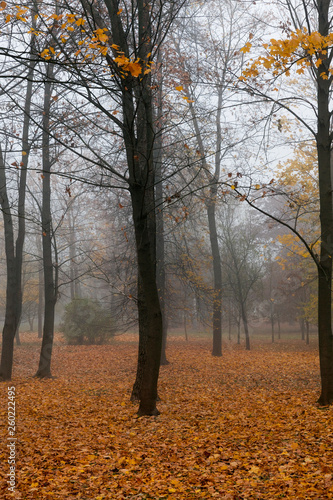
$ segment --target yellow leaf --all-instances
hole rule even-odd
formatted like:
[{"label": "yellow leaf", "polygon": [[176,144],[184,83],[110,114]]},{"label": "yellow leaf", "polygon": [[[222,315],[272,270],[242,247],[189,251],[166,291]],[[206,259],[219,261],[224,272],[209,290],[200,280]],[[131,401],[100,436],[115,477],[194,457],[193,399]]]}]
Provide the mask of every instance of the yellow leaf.
[{"label": "yellow leaf", "polygon": [[239,50],[243,53],[245,53],[249,52],[252,46],[253,45],[249,42],[247,42],[244,47],[243,47]]},{"label": "yellow leaf", "polygon": [[248,471],[251,473],[258,474],[260,472],[260,468],[256,466],[251,466],[250,470]]},{"label": "yellow leaf", "polygon": [[128,70],[131,74],[132,76],[137,77],[141,74],[142,68],[140,64],[136,62],[130,62],[128,65]]},{"label": "yellow leaf", "polygon": [[183,90],[183,86],[181,85],[174,88],[178,91],[182,91]]}]

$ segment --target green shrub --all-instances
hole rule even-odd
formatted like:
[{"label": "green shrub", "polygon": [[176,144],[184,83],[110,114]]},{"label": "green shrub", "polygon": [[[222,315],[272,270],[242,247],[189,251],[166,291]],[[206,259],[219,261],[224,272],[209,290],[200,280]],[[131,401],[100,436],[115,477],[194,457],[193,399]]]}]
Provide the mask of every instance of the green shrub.
[{"label": "green shrub", "polygon": [[66,306],[64,315],[60,327],[68,344],[75,345],[90,344],[105,344],[114,334],[114,328],[110,312],[104,308],[96,301],[84,298],[75,298]]}]

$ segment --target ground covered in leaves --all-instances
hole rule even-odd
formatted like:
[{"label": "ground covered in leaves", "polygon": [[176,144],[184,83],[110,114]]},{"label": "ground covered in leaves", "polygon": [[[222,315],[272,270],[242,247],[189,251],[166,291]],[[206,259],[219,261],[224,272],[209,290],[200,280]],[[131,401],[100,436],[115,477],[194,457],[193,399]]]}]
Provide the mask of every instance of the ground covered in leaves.
[{"label": "ground covered in leaves", "polygon": [[[23,334],[23,345],[15,349],[15,370],[12,385],[16,386],[17,460],[17,490],[14,498],[29,499],[101,500],[106,499],[221,499],[230,500],[253,499],[333,499],[333,408],[318,408],[315,404],[319,389],[318,360],[316,345],[305,346],[301,340],[282,340],[271,346],[268,341],[255,342],[250,352],[232,343],[225,344],[223,358],[213,358],[210,353],[211,341],[196,338],[187,342],[179,337],[171,337],[168,348],[169,365],[162,368],[159,388],[161,416],[152,418],[136,417],[137,406],[129,402],[130,390],[135,376],[137,345],[135,336],[123,335],[107,346],[67,346],[57,337],[53,361],[54,380],[39,381],[31,378],[37,367],[39,345],[32,334]],[[1,468],[1,499],[13,498],[7,489],[7,383],[0,383],[2,444],[0,450]]]}]

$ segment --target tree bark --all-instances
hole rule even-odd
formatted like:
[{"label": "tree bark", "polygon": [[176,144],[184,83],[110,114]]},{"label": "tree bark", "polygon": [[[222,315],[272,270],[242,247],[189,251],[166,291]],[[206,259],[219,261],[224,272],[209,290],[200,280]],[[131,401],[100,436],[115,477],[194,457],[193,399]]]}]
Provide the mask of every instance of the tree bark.
[{"label": "tree bark", "polygon": [[[160,364],[163,332],[162,316],[156,281],[156,223],[155,178],[153,158],[154,134],[152,107],[151,75],[149,73],[139,79],[135,79],[130,75],[125,75],[121,82],[123,121],[123,134],[129,172],[129,189],[131,196],[139,279],[140,284],[138,306],[139,304],[139,345],[138,368],[137,373],[140,373],[140,385],[138,389],[140,400],[138,415],[155,415],[159,413],[156,407],[158,377]],[[136,18],[138,39],[137,56],[141,61],[147,61],[152,53],[151,20],[151,3],[144,0],[137,0]],[[113,42],[119,46],[125,55],[129,55],[127,36],[122,25],[121,17],[117,15],[118,7],[116,0],[105,0],[112,26]]]},{"label": "tree bark", "polygon": [[270,311],[271,329],[271,333],[272,343],[276,342],[275,341],[275,332],[274,317],[274,313],[272,299],[270,301]]},{"label": "tree bark", "polygon": [[5,170],[5,166],[2,151],[0,146],[0,200],[3,217],[4,226],[5,242],[6,265],[7,271],[6,297],[5,320],[2,335],[2,346],[0,370],[0,380],[11,380],[13,361],[14,339],[17,327],[17,323],[15,301],[16,280],[17,276],[16,272],[15,263],[14,231],[9,199],[7,193],[7,188]]},{"label": "tree bark", "polygon": [[136,401],[140,401],[140,397],[143,378],[143,368],[146,362],[147,338],[146,334],[147,332],[147,312],[145,299],[144,296],[140,276],[138,273],[138,284],[137,288],[138,304],[138,312],[139,334],[138,357],[136,376],[136,378],[132,389],[131,398],[130,398],[132,402]]},{"label": "tree bark", "polygon": [[38,250],[38,256],[40,259],[38,262],[39,269],[38,270],[38,288],[39,292],[38,297],[38,338],[42,340],[43,332],[43,322],[44,300],[44,279],[43,268],[42,251],[42,247],[39,233],[36,236],[36,246]]},{"label": "tree bark", "polygon": [[[22,276],[23,252],[25,237],[25,203],[27,176],[28,159],[31,145],[29,139],[30,115],[32,94],[33,92],[33,76],[35,65],[34,57],[31,57],[27,76],[27,83],[24,107],[24,112],[22,142],[22,156],[20,166],[20,175],[18,193],[18,226],[16,243],[14,245],[14,230],[9,198],[8,200],[5,166],[2,150],[0,150],[0,202],[3,213],[5,240],[5,247],[7,271],[6,302],[5,319],[2,336],[2,350],[0,368],[0,379],[6,380],[10,380],[12,375],[14,340],[16,335],[17,344],[20,345],[19,331],[19,327],[22,311],[22,301],[23,297],[22,286]],[[31,39],[30,50],[31,56],[34,54],[34,45],[35,37],[32,33]]]},{"label": "tree bark", "polygon": [[210,200],[207,201],[207,210],[209,229],[211,248],[213,260],[214,287],[213,300],[213,343],[212,356],[222,356],[222,276],[221,261],[216,225],[215,205],[216,201],[216,185],[211,186],[211,195]]},{"label": "tree bark", "polygon": [[[317,71],[317,95],[318,109],[317,132],[317,143],[319,178],[320,215],[321,233],[320,257],[318,265],[318,321],[321,386],[321,392],[318,402],[322,405],[330,405],[333,401],[333,347],[332,324],[332,268],[333,246],[333,222],[332,199],[332,181],[330,159],[331,161],[331,141],[330,128],[331,114],[329,109],[330,95],[330,74],[327,81],[321,75],[328,72],[329,61],[327,55],[323,54],[320,65]],[[329,32],[329,14],[330,0],[318,0],[319,33],[326,37]]]},{"label": "tree bark", "polygon": [[281,337],[281,325],[280,316],[278,312],[277,314],[278,330],[278,338],[280,341]]},{"label": "tree bark", "polygon": [[52,255],[52,225],[51,202],[51,185],[50,181],[51,173],[50,142],[50,137],[49,133],[50,123],[51,90],[52,90],[51,79],[53,75],[53,69],[52,64],[47,64],[47,80],[45,84],[44,91],[43,122],[43,132],[42,136],[43,146],[42,156],[43,166],[43,182],[42,205],[42,241],[43,259],[44,281],[44,315],[43,336],[39,364],[37,372],[35,376],[39,378],[51,378],[51,361],[53,345],[56,296],[54,277],[54,269]]},{"label": "tree bark", "polygon": [[152,252],[151,239],[148,227],[148,215],[145,209],[145,199],[147,195],[147,188],[139,186],[131,187],[133,214],[137,250],[138,268],[142,285],[142,294],[144,298],[144,307],[143,312],[145,316],[145,323],[139,312],[139,320],[143,323],[144,333],[142,340],[143,354],[138,361],[142,374],[141,378],[139,415],[155,415],[159,413],[156,407],[157,393],[157,385],[160,365],[162,342],[162,317],[156,282],[156,263]]},{"label": "tree bark", "polygon": [[162,148],[163,144],[162,127],[163,104],[162,91],[162,79],[160,74],[161,60],[161,53],[159,49],[157,60],[157,80],[158,84],[157,101],[157,115],[155,119],[154,164],[156,187],[156,234],[157,232],[156,247],[157,275],[157,284],[159,295],[163,326],[162,348],[161,355],[161,365],[169,365],[166,355],[167,335],[167,322],[165,298],[166,286],[165,261],[164,217],[163,202],[163,187],[162,164]]},{"label": "tree bark", "polygon": [[244,328],[246,344],[246,350],[250,350],[250,339],[248,327],[248,322],[246,309],[244,303],[242,303],[241,306],[241,314]]},{"label": "tree bark", "polygon": [[300,318],[299,323],[300,323],[301,335],[301,339],[304,340],[305,340],[305,323],[304,318]]}]

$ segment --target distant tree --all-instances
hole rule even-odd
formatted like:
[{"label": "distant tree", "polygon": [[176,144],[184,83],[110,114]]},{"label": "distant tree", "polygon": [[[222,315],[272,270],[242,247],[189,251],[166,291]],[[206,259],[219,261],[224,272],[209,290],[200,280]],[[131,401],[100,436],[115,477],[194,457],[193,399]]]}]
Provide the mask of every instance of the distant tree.
[{"label": "distant tree", "polygon": [[[242,214],[236,213],[231,207],[225,208],[221,221],[221,239],[224,258],[223,257],[224,280],[225,286],[229,288],[238,307],[239,315],[242,321],[244,328],[246,343],[246,349],[250,351],[249,318],[249,305],[251,296],[263,277],[264,261],[261,255],[262,251],[258,228],[249,217],[242,219]],[[236,221],[238,216],[241,221]]]}]

